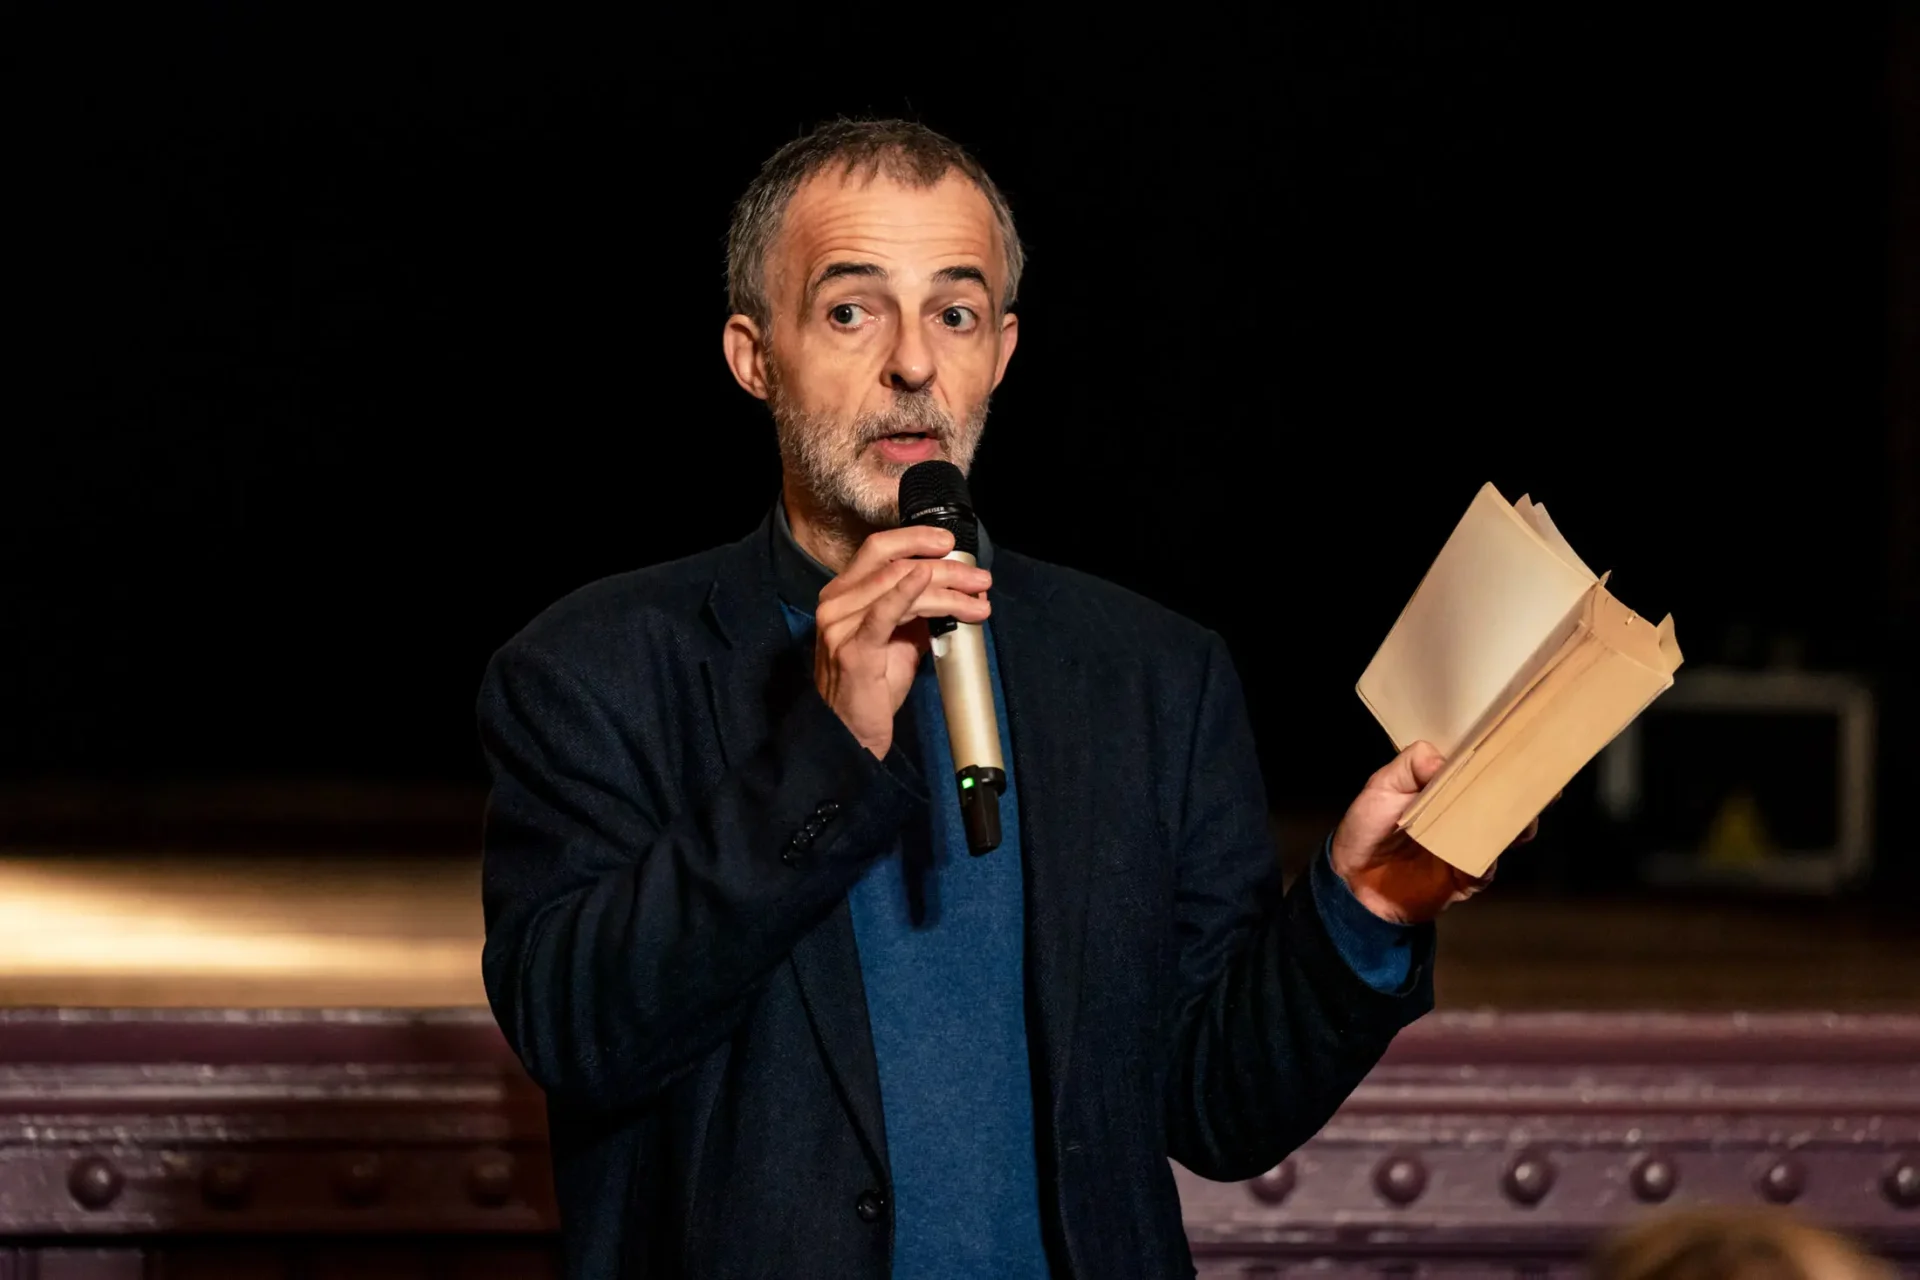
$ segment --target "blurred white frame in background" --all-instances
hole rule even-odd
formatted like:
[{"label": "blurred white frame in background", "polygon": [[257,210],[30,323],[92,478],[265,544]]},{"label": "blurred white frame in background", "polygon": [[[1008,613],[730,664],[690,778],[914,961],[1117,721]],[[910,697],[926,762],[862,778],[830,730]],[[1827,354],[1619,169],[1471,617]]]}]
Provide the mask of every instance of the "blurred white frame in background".
[{"label": "blurred white frame in background", "polygon": [[1706,713],[1778,717],[1833,716],[1837,726],[1832,777],[1808,780],[1808,785],[1834,787],[1835,839],[1831,847],[1777,853],[1730,865],[1710,860],[1701,849],[1650,848],[1644,851],[1643,875],[1648,883],[1661,886],[1745,888],[1828,895],[1864,881],[1873,861],[1875,714],[1872,691],[1863,679],[1845,673],[1700,667],[1677,676],[1674,686],[1614,739],[1597,761],[1596,793],[1601,812],[1617,822],[1631,823],[1642,815],[1645,787],[1644,759],[1646,735],[1657,732],[1669,717]]}]

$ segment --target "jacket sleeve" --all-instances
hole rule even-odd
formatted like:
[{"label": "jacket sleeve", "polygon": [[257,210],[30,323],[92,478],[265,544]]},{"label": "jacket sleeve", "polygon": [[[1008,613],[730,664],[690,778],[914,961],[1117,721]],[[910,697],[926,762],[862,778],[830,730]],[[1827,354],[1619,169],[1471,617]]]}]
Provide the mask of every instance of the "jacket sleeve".
[{"label": "jacket sleeve", "polygon": [[1407,980],[1396,991],[1377,991],[1354,972],[1328,934],[1307,875],[1282,897],[1279,866],[1267,829],[1267,809],[1241,688],[1224,645],[1215,637],[1210,645],[1188,770],[1178,850],[1176,904],[1179,964],[1166,1104],[1169,1153],[1198,1175],[1234,1181],[1262,1174],[1318,1131],[1377,1061],[1397,1031],[1432,1008],[1433,926],[1417,927]]},{"label": "jacket sleeve", "polygon": [[[917,776],[897,750],[877,761],[808,687],[757,754],[736,764],[698,804],[683,805],[656,781],[668,771],[645,757],[647,735],[553,654],[516,641],[491,661],[479,695],[479,730],[492,781],[483,842],[484,978],[495,1018],[532,1078],[555,1098],[576,1105],[608,1109],[643,1104],[731,1034],[752,995],[804,934],[828,914],[876,855],[891,847],[909,812],[925,802]],[[797,830],[817,831],[800,855],[782,860]]]}]

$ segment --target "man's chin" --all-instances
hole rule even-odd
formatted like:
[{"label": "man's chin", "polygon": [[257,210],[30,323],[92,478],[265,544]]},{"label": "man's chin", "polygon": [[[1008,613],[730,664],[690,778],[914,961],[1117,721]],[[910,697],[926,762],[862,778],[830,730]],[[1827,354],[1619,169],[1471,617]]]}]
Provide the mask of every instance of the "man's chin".
[{"label": "man's chin", "polygon": [[[873,528],[889,528],[899,524],[898,499],[900,481],[906,470],[917,462],[891,459],[873,444],[868,444],[850,468],[842,473],[833,487],[841,497],[833,504],[845,515]],[[942,444],[925,459],[951,460]]]}]

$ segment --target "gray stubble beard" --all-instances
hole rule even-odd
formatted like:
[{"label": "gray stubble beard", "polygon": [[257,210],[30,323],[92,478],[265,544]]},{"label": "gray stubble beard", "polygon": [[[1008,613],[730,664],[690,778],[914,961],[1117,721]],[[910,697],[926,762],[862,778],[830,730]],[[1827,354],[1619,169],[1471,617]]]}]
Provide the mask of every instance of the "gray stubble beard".
[{"label": "gray stubble beard", "polygon": [[817,506],[816,517],[857,542],[872,530],[895,527],[899,523],[898,480],[909,464],[882,462],[879,478],[861,462],[870,444],[888,435],[909,432],[931,433],[940,442],[943,457],[968,474],[984,430],[989,404],[984,398],[958,423],[926,392],[896,394],[893,408],[882,413],[862,415],[846,425],[828,415],[808,412],[790,400],[777,376],[771,379],[769,401],[785,470],[799,478]]}]

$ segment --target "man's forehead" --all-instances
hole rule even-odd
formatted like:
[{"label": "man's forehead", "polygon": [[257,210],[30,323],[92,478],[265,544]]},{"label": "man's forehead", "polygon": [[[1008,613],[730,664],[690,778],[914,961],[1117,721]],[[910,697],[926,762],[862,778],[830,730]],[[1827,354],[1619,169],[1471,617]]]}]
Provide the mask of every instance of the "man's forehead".
[{"label": "man's forehead", "polygon": [[940,265],[968,260],[988,269],[997,283],[1001,274],[998,224],[988,200],[966,176],[951,170],[935,185],[917,188],[885,174],[847,173],[836,167],[812,176],[795,194],[786,211],[781,231],[782,255],[805,278],[831,258],[847,255],[889,259],[908,267],[917,261]]}]

